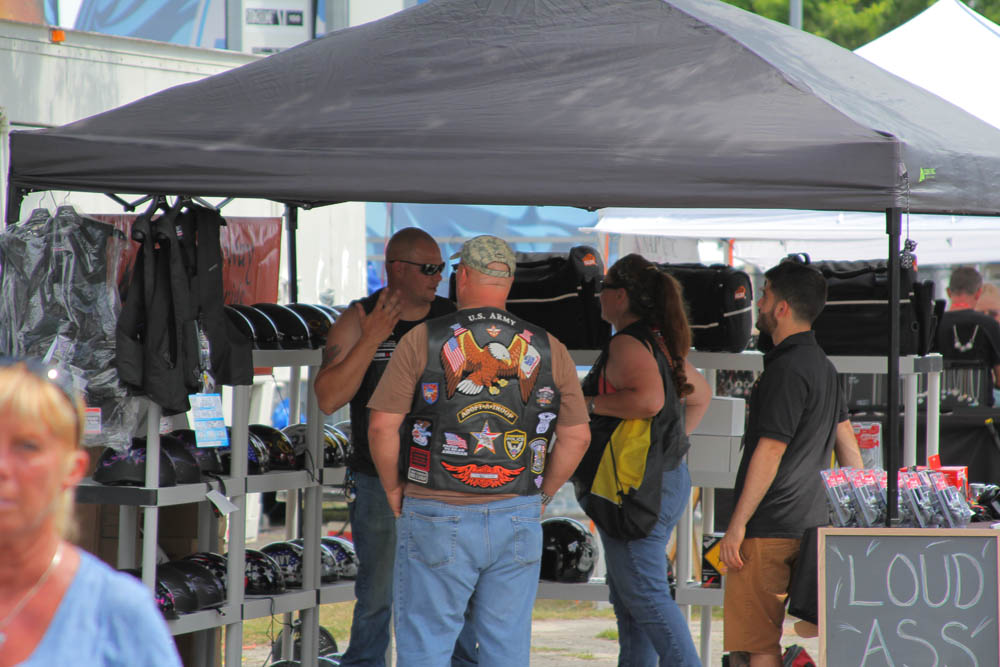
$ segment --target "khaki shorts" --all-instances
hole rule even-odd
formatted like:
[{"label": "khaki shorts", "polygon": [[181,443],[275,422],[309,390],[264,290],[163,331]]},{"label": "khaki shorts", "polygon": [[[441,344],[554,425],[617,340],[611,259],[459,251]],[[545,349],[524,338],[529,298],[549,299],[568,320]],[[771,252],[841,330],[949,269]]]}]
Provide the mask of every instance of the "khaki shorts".
[{"label": "khaki shorts", "polygon": [[724,650],[781,656],[780,640],[782,635],[788,586],[792,567],[799,553],[800,540],[789,538],[747,538],[742,543],[740,551],[745,565],[738,571],[731,570],[725,577],[724,606]]}]

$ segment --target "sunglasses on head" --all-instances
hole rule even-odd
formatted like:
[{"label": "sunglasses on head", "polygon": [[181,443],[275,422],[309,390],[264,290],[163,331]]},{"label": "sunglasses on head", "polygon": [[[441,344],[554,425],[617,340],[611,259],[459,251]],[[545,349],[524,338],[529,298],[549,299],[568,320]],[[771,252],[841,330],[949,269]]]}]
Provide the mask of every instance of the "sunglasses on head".
[{"label": "sunglasses on head", "polygon": [[445,263],[436,264],[434,263],[420,263],[399,259],[397,260],[389,260],[389,263],[396,262],[400,262],[420,267],[419,270],[423,275],[432,276],[442,272],[446,266]]},{"label": "sunglasses on head", "polygon": [[21,365],[30,373],[56,387],[68,400],[73,407],[75,415],[79,393],[76,386],[75,380],[71,372],[65,368],[46,363],[37,358],[21,358],[0,356],[0,368],[10,367]]},{"label": "sunglasses on head", "polygon": [[598,283],[597,290],[599,292],[605,289],[620,289],[625,287],[625,284],[615,283],[613,279],[605,278]]}]

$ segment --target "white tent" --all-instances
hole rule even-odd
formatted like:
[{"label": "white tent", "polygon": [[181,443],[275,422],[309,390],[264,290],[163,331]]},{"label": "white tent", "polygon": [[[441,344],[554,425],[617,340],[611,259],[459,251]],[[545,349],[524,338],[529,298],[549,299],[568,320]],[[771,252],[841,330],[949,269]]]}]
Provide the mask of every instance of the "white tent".
[{"label": "white tent", "polygon": [[[732,241],[732,258],[761,267],[771,266],[788,253],[807,252],[814,260],[884,258],[885,220],[882,214],[792,210],[731,209],[635,209],[603,208],[595,232],[652,237]],[[903,25],[856,50],[857,54],[886,70],[941,97],[993,125],[1000,128],[1000,27],[957,0],[941,0]],[[992,262],[1000,261],[1000,219],[916,214],[910,218],[909,236],[919,244],[916,252],[920,265]],[[628,238],[623,247],[643,251],[659,260],[692,261],[690,245],[657,243]],[[904,218],[904,238],[908,235]]]},{"label": "white tent", "polygon": [[857,54],[886,70],[947,100],[996,127],[1000,127],[1000,27],[974,11],[958,0],[939,0],[935,4],[902,25],[856,50]]},{"label": "white tent", "polygon": [[[866,213],[844,213],[821,211],[750,209],[653,209],[607,208],[601,210],[599,222],[592,230],[600,233],[727,241],[731,241],[733,258],[762,268],[771,266],[790,253],[807,252],[813,260],[871,259],[885,257],[885,221],[883,216]],[[986,262],[1000,259],[1000,218],[976,218],[940,215],[921,215],[903,219],[903,238],[911,238],[918,243],[916,254],[921,265]],[[649,257],[657,260],[690,261],[695,259],[681,252],[674,256]],[[644,249],[662,248],[668,253],[687,246],[645,244]]]}]

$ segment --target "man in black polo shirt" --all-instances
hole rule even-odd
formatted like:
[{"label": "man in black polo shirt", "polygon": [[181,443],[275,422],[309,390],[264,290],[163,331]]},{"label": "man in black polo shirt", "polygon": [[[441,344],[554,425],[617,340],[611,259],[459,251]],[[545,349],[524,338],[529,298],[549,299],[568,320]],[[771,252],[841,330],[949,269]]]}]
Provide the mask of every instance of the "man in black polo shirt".
[{"label": "man in black polo shirt", "polygon": [[[983,291],[983,280],[978,271],[971,267],[963,266],[955,269],[951,275],[947,292],[950,302],[949,309],[942,317],[937,330],[936,351],[940,352],[946,361],[944,389],[961,386],[960,374],[981,377],[970,401],[983,405],[993,405],[993,387],[1000,387],[1000,324],[986,313],[975,310]],[[972,373],[976,369],[982,369],[977,373]]]},{"label": "man in black polo shirt", "polygon": [[764,356],[764,370],[751,391],[741,460],[735,487],[736,505],[720,547],[720,558],[727,567],[724,606],[724,646],[726,651],[746,653],[751,667],[781,666],[780,641],[790,575],[805,529],[827,524],[828,514],[819,472],[829,466],[833,449],[841,465],[863,467],[835,369],[817,343],[811,325],[826,303],[826,282],[820,274],[806,265],[787,261],[765,272],[765,287],[758,303],[758,329],[770,335],[776,346]]}]

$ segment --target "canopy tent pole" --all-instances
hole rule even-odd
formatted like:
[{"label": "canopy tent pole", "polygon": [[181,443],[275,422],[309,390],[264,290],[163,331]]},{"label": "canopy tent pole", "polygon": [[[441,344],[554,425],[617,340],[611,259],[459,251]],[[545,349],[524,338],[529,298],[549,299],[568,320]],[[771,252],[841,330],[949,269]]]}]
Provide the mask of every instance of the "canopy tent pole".
[{"label": "canopy tent pole", "polygon": [[884,456],[887,475],[887,502],[886,527],[892,526],[898,516],[898,466],[899,422],[899,349],[900,327],[899,278],[900,265],[901,207],[886,208],[886,227],[888,238],[888,259],[887,263],[889,294],[889,332],[887,362],[888,379],[887,384],[887,401],[886,448]]},{"label": "canopy tent pole", "polygon": [[286,204],[285,215],[288,249],[288,266],[289,282],[288,295],[290,303],[297,303],[298,299],[296,233],[297,235],[298,207],[291,204]]}]

